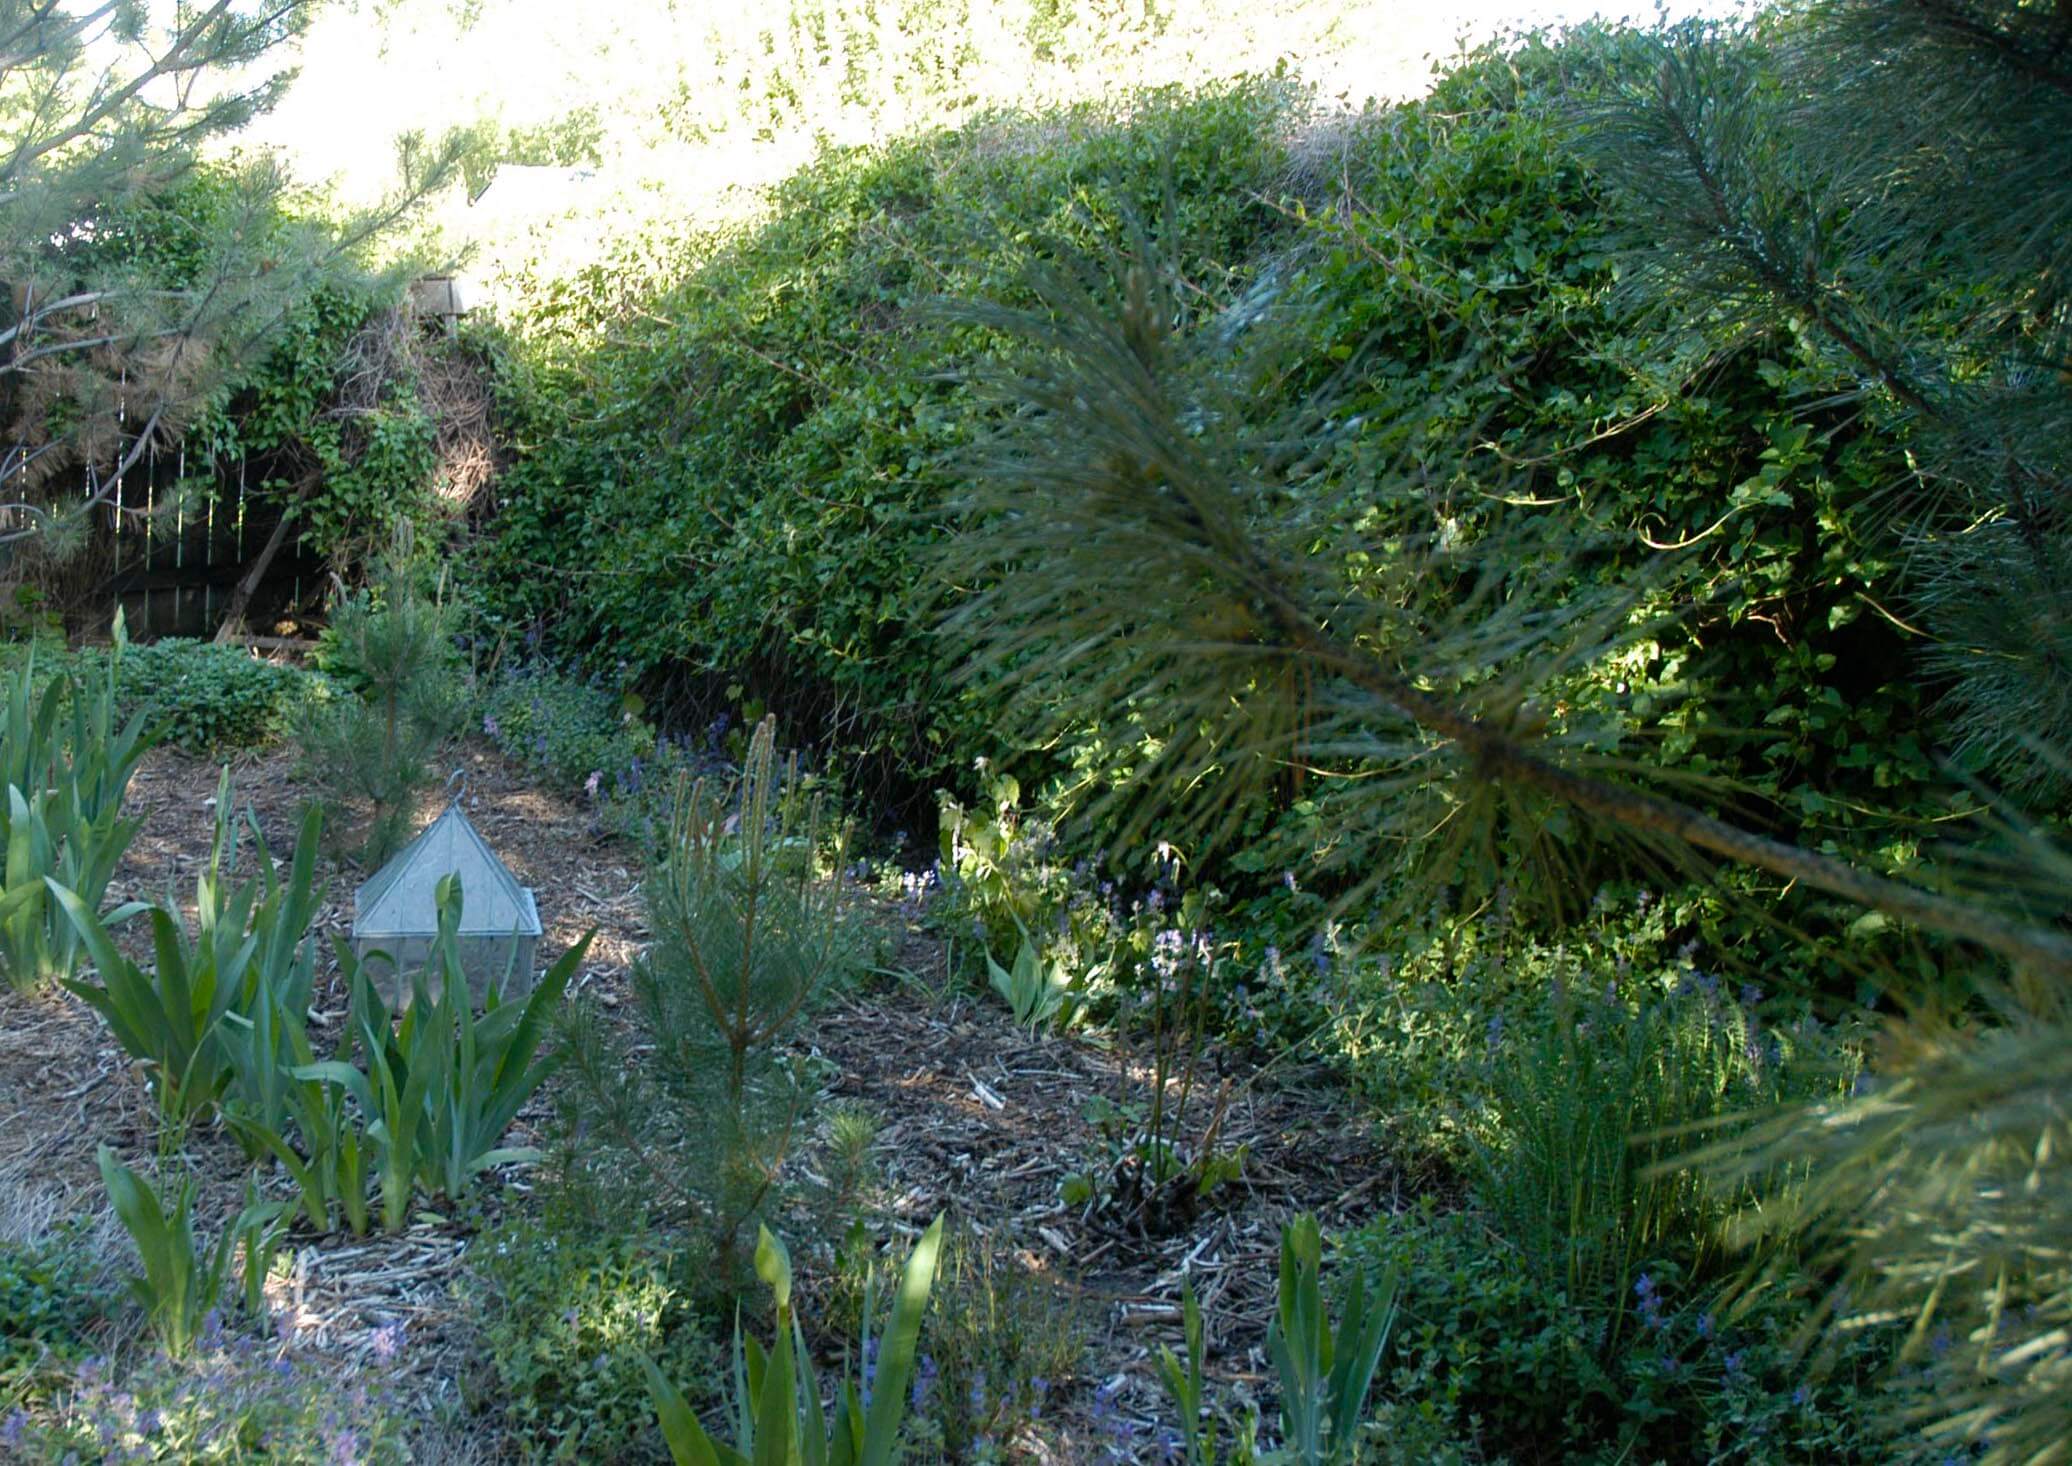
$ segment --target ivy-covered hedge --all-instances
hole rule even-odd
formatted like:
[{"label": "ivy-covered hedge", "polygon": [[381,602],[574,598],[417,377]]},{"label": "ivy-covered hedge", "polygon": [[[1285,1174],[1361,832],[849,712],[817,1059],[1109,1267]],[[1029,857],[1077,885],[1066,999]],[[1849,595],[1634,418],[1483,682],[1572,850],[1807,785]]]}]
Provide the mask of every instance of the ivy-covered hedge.
[{"label": "ivy-covered hedge", "polygon": [[500,486],[501,510],[476,562],[476,594],[489,623],[653,692],[702,721],[759,699],[778,713],[788,738],[839,754],[860,797],[918,801],[990,749],[982,714],[950,686],[945,656],[929,634],[930,604],[945,591],[930,568],[952,456],[978,433],[984,413],[955,370],[987,349],[986,333],[939,310],[940,303],[1021,298],[1032,261],[1122,238],[1132,218],[1165,233],[1208,309],[1243,285],[1268,240],[1294,227],[1267,202],[1280,192],[1293,97],[1278,84],[1252,83],[1192,95],[1160,94],[1042,117],[1002,116],[866,152],[834,152],[778,189],[765,217],[747,227],[657,247],[640,245],[568,282],[541,282],[502,382],[501,402],[519,458]]},{"label": "ivy-covered hedge", "polygon": [[[930,635],[931,608],[958,590],[933,578],[942,499],[988,411],[963,374],[994,343],[938,302],[1025,302],[1031,262],[1116,241],[1134,215],[1178,264],[1200,324],[1244,301],[1299,313],[1308,348],[1290,392],[1330,387],[1334,430],[1309,470],[1318,491],[1409,468],[1465,534],[1496,515],[1557,514],[1588,523],[1600,543],[1576,576],[1624,582],[1653,566],[1697,570],[1634,609],[1654,629],[1627,652],[1576,677],[1571,696],[1620,710],[1640,756],[1733,781],[1748,808],[1793,838],[1837,842],[1890,864],[1920,858],[1918,816],[1942,810],[1945,785],[1911,728],[1926,702],[1894,604],[1896,569],[1870,503],[1905,467],[1899,448],[1844,409],[1812,406],[1839,386],[1785,333],[1708,362],[1655,333],[1648,301],[1621,287],[1617,222],[1575,147],[1567,104],[1576,81],[1621,65],[1618,32],[1587,32],[1466,59],[1423,102],[1320,123],[1281,85],[1263,82],[1144,98],[1116,111],[1005,118],[822,160],[786,183],[754,224],[613,261],[541,295],[504,370],[501,400],[520,454],[475,565],[474,591],[486,619],[703,718],[753,698],[769,702],[794,741],[819,744],[847,764],[857,793],[884,802],[969,783],[975,757],[1001,758],[983,702],[951,681],[948,654]],[[1309,788],[1256,819],[1255,834],[1332,828],[1330,801]],[[1108,747],[1081,755],[1088,768],[1116,765]],[[1252,861],[1270,882],[1277,856]]]}]

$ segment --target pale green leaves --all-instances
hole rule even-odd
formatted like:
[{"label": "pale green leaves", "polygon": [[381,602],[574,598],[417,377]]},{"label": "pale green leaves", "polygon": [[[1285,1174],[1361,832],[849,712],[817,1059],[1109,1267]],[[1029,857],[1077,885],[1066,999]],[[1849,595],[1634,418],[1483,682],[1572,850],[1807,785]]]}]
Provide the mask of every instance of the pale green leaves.
[{"label": "pale green leaves", "polygon": [[[737,1333],[733,1409],[736,1444],[714,1441],[695,1417],[680,1391],[649,1361],[645,1362],[664,1438],[677,1466],[888,1466],[902,1458],[900,1438],[919,1352],[919,1335],[941,1248],[943,1221],[939,1216],[916,1244],[903,1271],[889,1320],[875,1342],[876,1367],[867,1405],[855,1379],[845,1377],[836,1384],[834,1419],[828,1419],[790,1303],[791,1267],[787,1249],[767,1228],[761,1230],[756,1251],[756,1272],[773,1291],[777,1314],[774,1338],[769,1351]],[[873,1353],[870,1333],[876,1307],[866,1300],[863,1357]]]}]

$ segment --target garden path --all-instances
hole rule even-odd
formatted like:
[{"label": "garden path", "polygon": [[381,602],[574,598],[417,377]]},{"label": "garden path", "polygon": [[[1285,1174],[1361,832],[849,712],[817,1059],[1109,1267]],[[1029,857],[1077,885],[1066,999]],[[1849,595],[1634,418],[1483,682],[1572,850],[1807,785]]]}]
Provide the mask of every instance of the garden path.
[{"label": "garden path", "polygon": [[[1317,1211],[1329,1230],[1399,1204],[1398,1183],[1366,1127],[1316,1074],[1259,1071],[1242,1055],[1212,1053],[1192,1103],[1197,1116],[1221,1110],[1220,1147],[1245,1147],[1244,1175],[1154,1237],[1100,1209],[1060,1200],[1065,1175],[1109,1164],[1115,1150],[1088,1114],[1095,1098],[1143,1092],[1148,1078],[1122,1055],[1087,1039],[1025,1033],[993,998],[946,979],[940,942],[885,907],[893,969],[812,1024],[805,1046],[822,1060],[826,1097],[865,1106],[879,1122],[879,1181],[867,1204],[876,1231],[914,1233],[943,1208],[994,1239],[1021,1264],[1059,1279],[1084,1330],[1077,1377],[1057,1381],[1043,1419],[1016,1443],[1021,1460],[1151,1459],[1170,1410],[1155,1374],[1159,1346],[1180,1346],[1180,1280],[1191,1274],[1208,1322],[1211,1374],[1240,1399],[1269,1393],[1262,1334],[1271,1305],[1279,1223],[1300,1210]],[[275,1289],[284,1347],[340,1369],[385,1369],[413,1400],[443,1460],[497,1460],[493,1424],[467,1407],[483,1397],[482,1363],[468,1312],[470,1222],[426,1215],[399,1237],[292,1239],[293,1277]],[[157,1129],[146,1087],[83,1004],[62,993],[0,996],[0,1234],[33,1232],[61,1217],[94,1216],[97,1244],[122,1268],[127,1243],[107,1213],[93,1156],[104,1141],[134,1164],[155,1154]],[[463,752],[469,818],[540,899],[546,962],[593,924],[599,931],[572,999],[620,1011],[627,1001],[627,969],[644,939],[636,853],[606,833],[590,806],[545,788],[486,745]],[[138,770],[132,805],[146,819],[110,899],[172,893],[186,905],[208,848],[218,765],[159,749]],[[302,796],[289,751],[278,748],[232,760],[235,798],[252,806],[275,854],[291,849]],[[205,1227],[236,1207],[243,1159],[224,1135],[203,1132],[187,1142],[207,1187],[199,1211]],[[331,868],[321,922],[342,930],[359,872]],[[334,962],[326,960],[317,986],[317,1021],[335,1026],[347,1007]],[[488,1209],[527,1205],[522,1171],[489,1191]],[[379,1364],[383,1328],[403,1321],[410,1344],[402,1359]],[[814,1248],[796,1248],[809,1301],[823,1284]],[[519,1118],[521,1131],[546,1121],[544,1099]],[[796,1160],[810,1174],[819,1163],[817,1139]]]}]

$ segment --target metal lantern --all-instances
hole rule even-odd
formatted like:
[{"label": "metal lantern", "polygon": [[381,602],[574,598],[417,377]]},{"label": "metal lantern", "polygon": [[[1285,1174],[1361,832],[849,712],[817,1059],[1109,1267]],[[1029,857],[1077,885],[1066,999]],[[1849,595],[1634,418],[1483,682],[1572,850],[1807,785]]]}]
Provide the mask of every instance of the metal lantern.
[{"label": "metal lantern", "polygon": [[[537,946],[542,928],[532,890],[523,887],[467,820],[458,799],[358,890],[351,942],[355,953],[392,1007],[408,1001],[411,974],[424,967],[437,931],[436,886],[448,874],[460,877],[463,901],[459,931],[460,963],[477,1004],[493,984],[504,995],[529,993],[534,980]],[[427,974],[434,994],[437,979]]]}]

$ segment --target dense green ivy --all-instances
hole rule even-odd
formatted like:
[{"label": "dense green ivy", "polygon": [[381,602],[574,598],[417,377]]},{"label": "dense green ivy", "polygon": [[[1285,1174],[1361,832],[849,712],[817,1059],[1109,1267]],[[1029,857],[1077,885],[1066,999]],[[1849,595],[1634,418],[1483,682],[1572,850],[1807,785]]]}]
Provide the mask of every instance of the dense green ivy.
[{"label": "dense green ivy", "polygon": [[[1786,330],[1714,361],[1683,357],[1619,278],[1620,228],[1574,145],[1562,91],[1591,69],[1619,64],[1617,34],[1470,57],[1423,101],[1316,128],[1273,83],[1146,99],[1121,121],[1087,111],[989,121],[868,151],[832,154],[787,182],[754,224],[616,260],[539,297],[501,384],[520,455],[475,568],[477,599],[490,620],[703,716],[760,696],[787,721],[787,736],[847,759],[866,798],[969,785],[974,757],[1001,757],[984,704],[952,683],[929,609],[957,589],[931,580],[941,498],[988,419],[964,372],[995,344],[981,331],[932,309],[938,300],[1025,302],[1031,262],[1113,241],[1129,216],[1150,222],[1189,286],[1182,294],[1204,328],[1261,300],[1301,321],[1304,349],[1289,392],[1328,390],[1330,424],[1296,494],[1412,475],[1430,487],[1423,508],[1470,536],[1502,515],[1572,516],[1600,547],[1577,561],[1576,588],[1674,569],[1632,612],[1644,635],[1572,679],[1567,696],[1631,729],[1633,755],[1725,781],[1747,812],[1787,835],[1896,865],[1921,858],[1924,822],[1947,810],[1951,788],[1915,729],[1927,702],[1893,598],[1898,570],[1873,502],[1905,469],[1903,447],[1822,401],[1842,385]],[[1292,788],[1283,809],[1258,811],[1247,866],[1270,886],[1291,851],[1348,839],[1327,790]],[[1126,769],[1135,728],[1120,708],[1116,728],[1089,731],[1075,778]]]},{"label": "dense green ivy", "polygon": [[1555,66],[1576,69],[1575,43],[1483,60],[1448,77],[1429,100],[1376,119],[1360,143],[1362,209],[1311,224],[1318,253],[1294,287],[1309,295],[1316,361],[1354,366],[1336,410],[1355,430],[1337,434],[1317,480],[1406,468],[1430,485],[1431,512],[1466,534],[1502,515],[1571,516],[1599,537],[1578,578],[1623,585],[1665,570],[1676,590],[1646,597],[1633,614],[1647,634],[1576,680],[1573,698],[1607,708],[1648,739],[1646,754],[1686,772],[1732,779],[1795,839],[1842,842],[1893,864],[1918,855],[1915,817],[1939,811],[1946,784],[1914,730],[1925,700],[1903,628],[1889,613],[1898,558],[1872,501],[1906,471],[1901,446],[1841,410],[1808,406],[1836,388],[1801,342],[1781,333],[1716,362],[1685,361],[1652,335],[1646,308],[1619,288],[1619,227],[1566,142],[1566,122],[1548,98]]},{"label": "dense green ivy", "polygon": [[214,455],[219,465],[244,458],[262,469],[253,485],[280,498],[300,522],[305,547],[328,560],[351,563],[386,544],[398,521],[430,522],[436,466],[436,424],[407,362],[398,362],[368,409],[347,414],[337,412],[356,337],[396,302],[394,286],[371,278],[321,289],[297,304],[283,324],[272,352],[249,379],[224,392],[190,433],[190,441]]},{"label": "dense green ivy", "polygon": [[980,432],[985,414],[956,370],[988,349],[986,333],[938,309],[942,302],[1021,298],[1031,262],[1117,240],[1134,219],[1159,230],[1206,303],[1221,302],[1249,274],[1264,240],[1291,226],[1266,203],[1282,168],[1288,96],[1275,85],[1255,84],[1197,94],[1136,98],[1124,121],[1090,108],[1042,118],[998,117],[875,150],[831,153],[784,185],[756,224],[616,258],[564,283],[540,282],[502,382],[502,403],[519,458],[501,485],[502,509],[478,558],[476,590],[489,621],[695,708],[702,718],[760,697],[786,722],[786,736],[843,755],[864,797],[920,798],[990,749],[981,710],[953,689],[929,629],[931,604],[945,591],[929,569],[953,458]]}]

